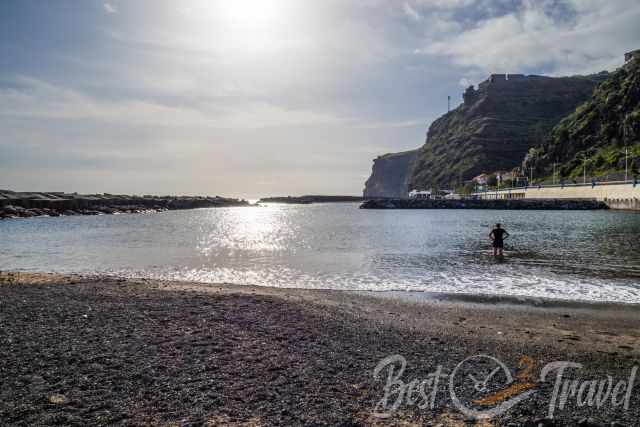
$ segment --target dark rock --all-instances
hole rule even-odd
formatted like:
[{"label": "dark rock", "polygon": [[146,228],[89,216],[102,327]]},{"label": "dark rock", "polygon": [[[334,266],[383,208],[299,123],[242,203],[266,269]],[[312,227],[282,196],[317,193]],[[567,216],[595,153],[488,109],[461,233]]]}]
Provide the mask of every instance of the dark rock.
[{"label": "dark rock", "polygon": [[405,197],[408,195],[409,187],[413,171],[418,154],[418,150],[406,151],[406,152],[386,154],[375,159],[372,170],[372,174],[366,182],[363,194],[365,198],[376,197]]},{"label": "dark rock", "polygon": [[598,423],[594,420],[591,418],[581,418],[576,424],[580,427],[606,427],[602,424]]},{"label": "dark rock", "polygon": [[100,195],[80,195],[76,193],[19,193],[6,190],[0,190],[0,219],[20,217],[74,215],[90,215],[111,214],[125,212],[137,213],[158,212],[173,209],[185,209],[219,207],[236,206],[251,206],[246,200],[219,197],[179,196],[135,196],[104,194]]},{"label": "dark rock", "polygon": [[539,418],[535,420],[534,420],[533,424],[537,427],[553,427],[556,425],[555,421],[551,418]]},{"label": "dark rock", "polygon": [[607,205],[602,202],[586,200],[576,200],[569,203],[565,200],[546,200],[540,199],[518,200],[447,200],[425,199],[372,199],[364,202],[360,207],[362,209],[496,209],[519,210],[579,210],[608,209]]}]

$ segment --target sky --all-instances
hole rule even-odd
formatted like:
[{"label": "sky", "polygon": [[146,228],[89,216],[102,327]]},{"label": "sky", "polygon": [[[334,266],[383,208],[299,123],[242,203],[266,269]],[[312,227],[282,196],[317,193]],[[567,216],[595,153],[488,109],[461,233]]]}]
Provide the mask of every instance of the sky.
[{"label": "sky", "polygon": [[423,144],[429,124],[447,110],[447,95],[456,106],[466,85],[479,83],[491,73],[566,75],[613,70],[623,63],[623,53],[640,47],[640,2],[636,0],[537,0],[385,0],[75,0],[0,0],[0,188],[21,191],[67,191],[134,194],[202,194],[252,198],[269,195],[360,194],[375,157],[385,153],[416,148]]}]

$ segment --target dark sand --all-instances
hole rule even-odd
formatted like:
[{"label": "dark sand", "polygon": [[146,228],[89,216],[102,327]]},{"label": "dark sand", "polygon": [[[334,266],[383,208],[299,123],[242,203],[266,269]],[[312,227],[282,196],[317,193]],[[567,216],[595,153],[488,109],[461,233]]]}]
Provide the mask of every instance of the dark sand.
[{"label": "dark sand", "polygon": [[[373,409],[383,396],[384,381],[373,379],[373,370],[380,360],[392,354],[403,354],[408,364],[402,380],[425,379],[440,363],[447,374],[463,359],[480,353],[497,357],[516,373],[521,356],[529,356],[536,365],[533,371],[537,393],[497,417],[475,425],[520,425],[547,416],[553,381],[538,382],[540,367],[549,362],[567,360],[585,365],[572,376],[584,379],[627,379],[633,365],[640,364],[640,307],[629,305],[586,304],[543,301],[420,294],[412,301],[392,295],[144,281],[38,274],[4,274],[0,276],[0,425],[227,425],[246,426],[279,425],[474,425],[453,405],[445,378],[438,389],[433,408],[421,409],[406,402],[387,419],[377,418]],[[628,411],[607,402],[601,407],[578,407],[573,397],[563,410],[556,409],[554,425],[575,425],[587,417],[606,425],[614,421],[631,426],[640,424],[640,385],[633,390]],[[464,387],[458,391],[461,396],[479,398]]]}]

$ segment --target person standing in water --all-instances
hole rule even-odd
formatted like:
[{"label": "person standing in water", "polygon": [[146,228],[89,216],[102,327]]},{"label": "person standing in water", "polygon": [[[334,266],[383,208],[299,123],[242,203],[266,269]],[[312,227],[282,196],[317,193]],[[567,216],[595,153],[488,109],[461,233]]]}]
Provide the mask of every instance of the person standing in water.
[{"label": "person standing in water", "polygon": [[494,257],[502,257],[503,255],[504,240],[509,237],[509,233],[505,229],[501,228],[501,224],[497,223],[495,227],[491,232],[489,236],[493,241],[493,249]]}]

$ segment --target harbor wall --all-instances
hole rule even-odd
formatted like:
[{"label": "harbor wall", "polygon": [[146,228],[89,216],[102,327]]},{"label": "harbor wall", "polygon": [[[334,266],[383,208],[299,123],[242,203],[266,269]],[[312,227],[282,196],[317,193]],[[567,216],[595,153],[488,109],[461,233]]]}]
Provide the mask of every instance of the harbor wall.
[{"label": "harbor wall", "polygon": [[551,199],[592,200],[601,201],[607,204],[611,209],[640,210],[640,183],[628,182],[615,183],[575,184],[548,186],[532,186],[524,188],[515,188],[493,191],[474,193],[474,196],[484,200],[507,199]]}]

